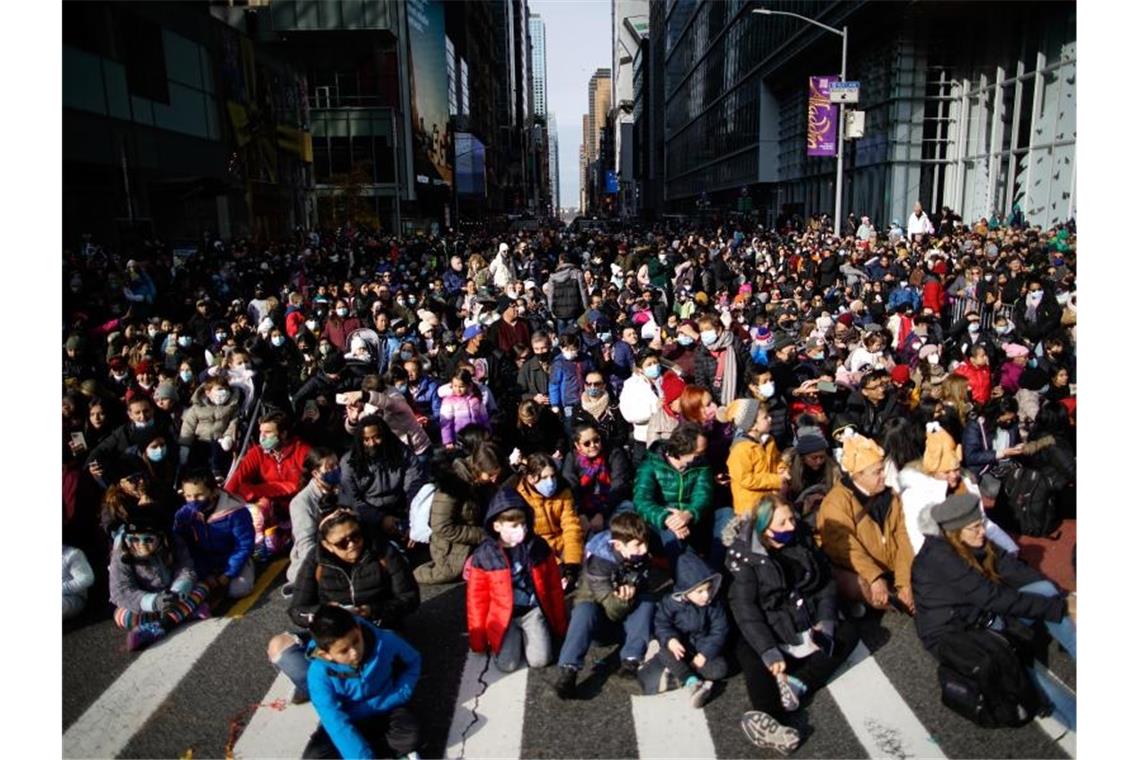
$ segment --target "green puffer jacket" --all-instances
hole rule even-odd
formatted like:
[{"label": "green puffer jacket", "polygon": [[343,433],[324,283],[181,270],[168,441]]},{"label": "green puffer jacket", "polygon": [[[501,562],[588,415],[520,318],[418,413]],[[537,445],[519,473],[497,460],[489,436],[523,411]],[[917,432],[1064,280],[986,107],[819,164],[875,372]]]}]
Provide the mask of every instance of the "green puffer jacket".
[{"label": "green puffer jacket", "polygon": [[678,509],[690,512],[698,523],[713,506],[714,482],[712,472],[708,465],[703,464],[691,466],[682,472],[670,465],[661,451],[663,440],[652,447],[637,472],[633,499],[637,513],[651,525],[659,529],[663,528],[670,509]]}]

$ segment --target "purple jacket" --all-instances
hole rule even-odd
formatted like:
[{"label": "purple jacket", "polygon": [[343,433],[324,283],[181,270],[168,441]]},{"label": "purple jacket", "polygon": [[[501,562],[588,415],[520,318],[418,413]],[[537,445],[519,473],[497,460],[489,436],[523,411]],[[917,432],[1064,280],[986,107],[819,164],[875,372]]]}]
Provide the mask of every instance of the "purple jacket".
[{"label": "purple jacket", "polygon": [[1011,361],[1008,361],[1003,364],[1001,369],[1000,384],[1007,394],[1013,395],[1017,393],[1019,389],[1019,380],[1024,368]]},{"label": "purple jacket", "polygon": [[440,409],[440,424],[442,441],[445,446],[453,444],[456,439],[457,433],[470,424],[476,424],[484,426],[489,425],[489,416],[479,396],[470,394],[463,396],[448,396],[442,399]]}]

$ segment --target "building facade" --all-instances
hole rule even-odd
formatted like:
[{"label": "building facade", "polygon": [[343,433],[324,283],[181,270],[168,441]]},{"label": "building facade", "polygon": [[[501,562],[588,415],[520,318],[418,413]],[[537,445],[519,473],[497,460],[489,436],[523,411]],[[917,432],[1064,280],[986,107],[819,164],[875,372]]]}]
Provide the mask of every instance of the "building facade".
[{"label": "building facade", "polygon": [[[765,4],[768,9],[795,12],[836,28],[848,27],[847,79],[861,81],[859,109],[866,116],[864,137],[846,142],[842,213],[869,214],[878,225],[906,216],[916,199],[930,208],[948,205],[967,219],[1008,214],[1016,203],[1033,224],[1052,225],[1075,214],[1076,3],[848,2],[789,0]],[[660,185],[665,210],[691,212],[703,192],[719,207],[727,209],[746,187],[762,220],[772,224],[782,213],[831,213],[834,206],[835,158],[806,156],[808,76],[840,73],[840,37],[794,18],[751,13],[757,4],[744,1],[666,0],[658,39],[650,39],[663,50],[664,108],[664,173]]]},{"label": "building facade", "polygon": [[556,215],[561,207],[559,157],[559,143],[556,116],[554,112],[546,112],[546,128],[548,139],[548,171],[552,209]]},{"label": "building facade", "polygon": [[[600,213],[605,183],[606,147],[612,147],[609,142],[603,143],[603,135],[610,121],[610,112],[612,100],[611,73],[610,69],[598,68],[590,78],[587,91],[588,112],[583,120],[583,141],[584,149],[583,184],[584,192],[582,209],[584,213]],[[612,158],[608,163],[612,166]]]},{"label": "building facade", "polygon": [[634,143],[635,59],[642,41],[649,33],[649,0],[611,0],[612,54],[611,100],[614,143],[614,165],[619,188],[618,211],[623,217],[637,214],[637,194],[634,176]]}]

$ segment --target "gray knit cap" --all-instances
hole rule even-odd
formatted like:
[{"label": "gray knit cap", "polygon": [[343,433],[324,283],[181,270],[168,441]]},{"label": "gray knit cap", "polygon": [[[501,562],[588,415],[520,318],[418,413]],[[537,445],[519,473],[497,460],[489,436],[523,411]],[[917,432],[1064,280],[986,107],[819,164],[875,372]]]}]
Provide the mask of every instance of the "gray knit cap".
[{"label": "gray knit cap", "polygon": [[939,504],[933,506],[931,510],[931,516],[941,529],[947,532],[957,531],[983,518],[979,498],[975,495],[966,493],[952,496]]}]

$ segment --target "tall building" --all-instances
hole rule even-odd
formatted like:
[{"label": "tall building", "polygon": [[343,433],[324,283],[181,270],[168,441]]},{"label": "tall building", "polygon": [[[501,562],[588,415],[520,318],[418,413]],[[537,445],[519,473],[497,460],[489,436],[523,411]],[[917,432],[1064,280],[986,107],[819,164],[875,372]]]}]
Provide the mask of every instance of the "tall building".
[{"label": "tall building", "polygon": [[560,200],[559,144],[556,117],[553,112],[547,112],[546,127],[548,139],[548,173],[550,184],[550,195],[552,207],[556,216],[561,205]]},{"label": "tall building", "polygon": [[546,95],[547,87],[546,64],[546,49],[545,26],[540,14],[530,14],[529,29],[531,41],[531,63],[533,84],[532,91],[535,116],[546,116]]},{"label": "tall building", "polygon": [[583,138],[585,154],[584,174],[586,191],[584,211],[595,212],[599,210],[605,177],[604,173],[603,134],[609,119],[612,94],[609,69],[599,67],[588,82],[588,114],[584,117],[583,128]]},{"label": "tall building", "polygon": [[614,164],[619,186],[619,209],[622,216],[636,213],[635,198],[633,134],[634,130],[634,59],[639,49],[642,39],[649,34],[649,0],[611,0],[612,60],[611,98],[613,128]]},{"label": "tall building", "polygon": [[590,125],[589,116],[584,114],[582,118],[582,141],[579,147],[579,195],[578,206],[580,213],[585,214],[587,210],[588,186],[588,168],[587,147],[590,141]]},{"label": "tall building", "polygon": [[[1033,4],[1010,2],[875,3],[862,1],[774,0],[765,7],[797,13],[836,28],[848,27],[847,79],[861,81],[859,110],[865,114],[864,137],[846,142],[842,213],[868,214],[878,225],[906,217],[916,199],[929,209],[948,205],[968,220],[1008,213],[1016,203],[1033,224],[1051,225],[1069,218],[1075,209],[1076,2]],[[839,74],[841,39],[827,31],[792,17],[754,14],[755,2],[680,0],[665,5],[660,40],[663,44],[665,171],[661,181],[663,200],[670,210],[691,212],[704,191],[715,207],[728,208],[747,188],[762,222],[770,224],[787,214],[833,213],[836,158],[807,156],[808,77]],[[969,19],[970,34],[962,35],[962,19]]]}]

